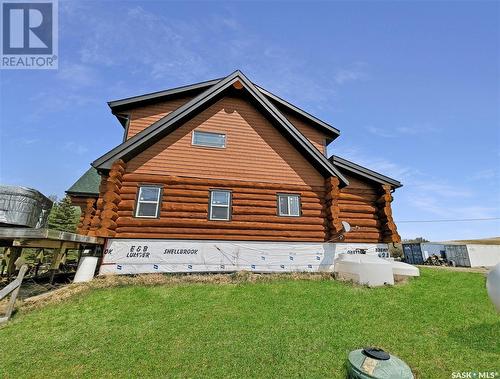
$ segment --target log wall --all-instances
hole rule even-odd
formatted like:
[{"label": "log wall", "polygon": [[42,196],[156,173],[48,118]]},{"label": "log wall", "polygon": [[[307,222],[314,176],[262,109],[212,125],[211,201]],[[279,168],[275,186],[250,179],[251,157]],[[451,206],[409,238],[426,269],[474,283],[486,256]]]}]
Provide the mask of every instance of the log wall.
[{"label": "log wall", "polygon": [[380,242],[382,237],[378,213],[378,207],[376,203],[380,193],[379,186],[352,176],[347,176],[350,185],[341,189],[339,193],[338,202],[340,210],[339,216],[342,221],[347,221],[353,229],[345,235],[345,242]]},{"label": "log wall", "polygon": [[[323,186],[316,187],[291,184],[287,185],[258,182],[221,180],[214,179],[210,180],[195,178],[127,173],[122,178],[116,223],[115,237],[121,238],[208,239],[262,241],[310,241],[321,242],[326,240],[327,225],[324,215],[325,191]],[[157,184],[163,187],[162,201],[159,219],[135,218],[133,213],[140,184]],[[208,221],[209,189],[228,189],[232,191],[232,209],[230,221]],[[277,217],[277,193],[300,193],[302,206],[302,217]]]},{"label": "log wall", "polygon": [[352,176],[347,176],[350,185],[341,189],[338,195],[339,217],[341,221],[346,221],[352,226],[352,231],[345,235],[345,242],[399,242],[400,238],[397,232],[396,226],[392,219],[390,186],[384,186]]},{"label": "log wall", "polygon": [[[100,199],[87,199],[85,205],[80,200],[83,212],[78,228],[79,233],[105,237],[128,238],[197,239],[265,241],[354,242],[367,243],[388,242],[399,242],[400,238],[392,217],[391,203],[393,199],[390,186],[382,186],[349,177],[350,186],[340,189],[338,178],[332,177],[325,180],[323,187],[288,184],[289,185],[260,182],[236,181],[143,174],[127,173],[125,163],[117,160],[108,175],[102,179]],[[156,184],[163,188],[159,219],[153,219],[133,217],[139,186],[146,184]],[[232,191],[231,221],[213,221],[208,219],[209,189],[226,189]],[[295,193],[301,196],[302,217],[281,217],[277,215],[277,193]],[[353,229],[344,235],[344,240],[338,238],[342,231],[341,221],[348,221]]]}]

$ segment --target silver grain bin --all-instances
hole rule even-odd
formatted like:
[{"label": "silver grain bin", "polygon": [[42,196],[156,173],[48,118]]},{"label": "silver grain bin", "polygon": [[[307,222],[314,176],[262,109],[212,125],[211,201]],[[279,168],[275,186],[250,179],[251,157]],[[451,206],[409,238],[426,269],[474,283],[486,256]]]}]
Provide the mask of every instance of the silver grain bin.
[{"label": "silver grain bin", "polygon": [[30,188],[15,186],[0,185],[0,226],[24,227],[37,228],[43,228],[47,226],[49,212],[52,207],[53,202],[38,191]]}]

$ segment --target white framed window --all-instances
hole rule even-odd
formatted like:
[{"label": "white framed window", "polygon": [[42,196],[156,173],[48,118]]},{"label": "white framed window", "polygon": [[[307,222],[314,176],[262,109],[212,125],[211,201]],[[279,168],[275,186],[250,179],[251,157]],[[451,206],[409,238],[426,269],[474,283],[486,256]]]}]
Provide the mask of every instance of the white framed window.
[{"label": "white framed window", "polygon": [[135,213],[135,217],[144,218],[157,218],[159,214],[160,207],[161,201],[161,187],[149,185],[139,186],[139,190],[136,205]]},{"label": "white framed window", "polygon": [[209,147],[220,148],[226,148],[226,135],[222,133],[199,131],[195,130],[192,134],[192,145],[197,146]]},{"label": "white framed window", "polygon": [[277,197],[278,215],[281,216],[297,217],[300,216],[300,195],[296,194],[278,194]]},{"label": "white framed window", "polygon": [[231,191],[227,190],[210,190],[209,207],[209,220],[221,220],[225,221],[230,220],[231,214]]}]

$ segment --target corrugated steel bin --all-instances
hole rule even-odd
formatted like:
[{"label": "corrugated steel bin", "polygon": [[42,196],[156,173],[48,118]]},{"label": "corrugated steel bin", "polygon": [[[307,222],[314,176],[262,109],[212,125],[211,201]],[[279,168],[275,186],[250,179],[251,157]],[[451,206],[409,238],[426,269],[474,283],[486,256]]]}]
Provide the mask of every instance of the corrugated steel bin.
[{"label": "corrugated steel bin", "polygon": [[7,226],[27,227],[36,228],[42,228],[47,225],[49,212],[52,207],[52,201],[36,190],[24,187],[0,185],[0,225]]}]

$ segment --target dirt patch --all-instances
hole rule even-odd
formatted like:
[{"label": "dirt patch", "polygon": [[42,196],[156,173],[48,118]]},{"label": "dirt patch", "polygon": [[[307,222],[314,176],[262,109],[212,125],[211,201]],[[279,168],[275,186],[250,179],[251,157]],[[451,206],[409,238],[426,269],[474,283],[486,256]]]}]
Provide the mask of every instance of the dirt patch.
[{"label": "dirt patch", "polygon": [[[16,306],[20,306],[24,300],[30,298],[61,288],[64,284],[56,284],[52,285],[48,283],[43,283],[35,282],[34,280],[28,279],[29,280],[24,280],[20,288],[16,301]],[[10,300],[10,295],[0,301],[0,315],[3,315],[5,313],[7,305]]]}]

